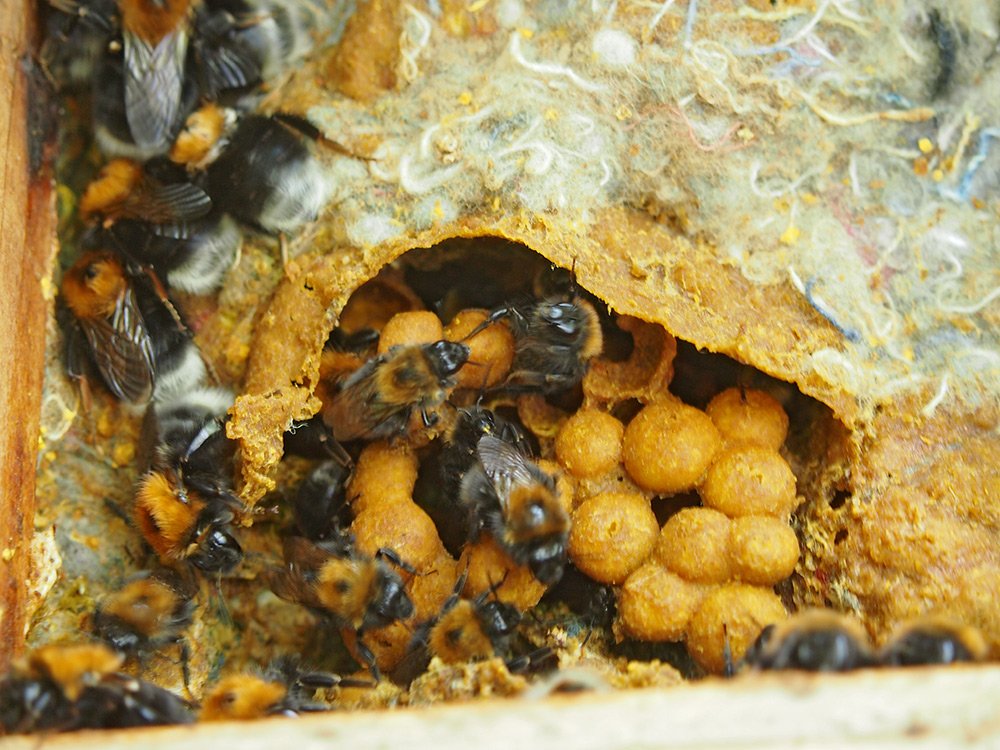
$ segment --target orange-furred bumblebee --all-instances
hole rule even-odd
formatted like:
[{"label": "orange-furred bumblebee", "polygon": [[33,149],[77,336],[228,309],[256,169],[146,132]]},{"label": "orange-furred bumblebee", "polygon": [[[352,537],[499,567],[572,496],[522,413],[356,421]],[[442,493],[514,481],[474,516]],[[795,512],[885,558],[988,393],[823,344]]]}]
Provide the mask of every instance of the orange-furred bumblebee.
[{"label": "orange-furred bumblebee", "polygon": [[470,333],[470,337],[487,326],[506,319],[515,337],[515,353],[510,372],[498,389],[513,392],[529,392],[556,393],[569,390],[581,382],[592,359],[601,354],[603,347],[603,335],[599,315],[592,304],[577,294],[570,294],[568,298],[561,296],[548,296],[523,303],[503,306],[493,310],[484,322]]},{"label": "orange-furred bumblebee", "polygon": [[234,444],[226,437],[224,427],[225,412],[233,402],[232,392],[217,388],[200,388],[166,403],[152,405],[147,412],[143,440],[151,469],[139,480],[132,517],[145,540],[166,565],[185,561],[206,572],[228,572],[242,560],[243,552],[231,526],[243,506],[234,495],[232,485]]},{"label": "orange-furred bumblebee", "polygon": [[105,597],[98,605],[93,615],[92,624],[94,633],[116,651],[128,657],[137,657],[141,662],[152,652],[167,645],[180,643],[186,683],[186,646],[183,642],[183,633],[190,624],[195,608],[194,596],[196,591],[192,581],[169,569],[162,568],[154,572],[144,572],[127,581],[123,587]]},{"label": "orange-furred bumblebee", "polygon": [[315,129],[287,116],[238,115],[211,102],[192,114],[179,134],[170,153],[170,158],[193,173],[204,173],[204,186],[218,208],[245,223],[271,233],[291,232],[316,218],[330,197],[333,185],[325,169],[313,155],[305,139],[306,135],[316,135]]},{"label": "orange-furred bumblebee", "polygon": [[816,609],[801,612],[782,622],[766,626],[744,655],[742,664],[761,670],[844,671],[871,666],[877,663],[866,634],[857,621],[829,610]]},{"label": "orange-furred bumblebee", "polygon": [[961,625],[944,616],[925,616],[902,624],[879,652],[879,663],[888,666],[909,666],[981,661],[987,656],[988,648],[982,633],[974,627]]},{"label": "orange-furred bumblebee", "polygon": [[166,281],[170,287],[197,294],[212,292],[220,285],[223,275],[235,258],[242,241],[242,232],[233,220],[213,207],[208,194],[191,182],[184,171],[164,160],[158,160],[142,165],[127,159],[114,159],[102,168],[99,176],[88,185],[80,204],[82,217],[100,219],[100,225],[90,230],[84,241],[86,246],[111,247],[134,268],[149,266]]},{"label": "orange-furred bumblebee", "polygon": [[187,329],[178,322],[175,310],[157,294],[150,279],[144,274],[131,274],[117,254],[106,251],[86,251],[64,275],[62,280],[60,317],[66,338],[66,364],[70,377],[81,380],[93,366],[111,393],[123,400],[140,403],[150,398],[165,399],[199,385],[206,378],[206,366]]},{"label": "orange-furred bumblebee", "polygon": [[322,417],[340,443],[360,438],[371,440],[396,438],[407,431],[413,411],[419,411],[425,426],[432,426],[436,420],[433,410],[444,402],[455,383],[454,375],[468,360],[470,348],[461,343],[443,340],[432,343],[394,346],[383,354],[370,360],[337,384],[332,399],[323,405]]},{"label": "orange-furred bumblebee", "polygon": [[101,644],[82,644],[67,646],[50,645],[37,649],[16,665],[10,674],[0,680],[0,725],[8,734],[38,731],[67,731],[98,728],[118,728],[153,725],[190,723],[195,721],[185,701],[172,693],[151,683],[118,672],[123,657]]},{"label": "orange-furred bumblebee", "polygon": [[281,568],[273,568],[267,572],[266,579],[272,591],[281,598],[304,605],[329,617],[337,628],[352,629],[357,635],[357,651],[377,680],[379,676],[373,654],[363,641],[364,633],[410,617],[415,610],[400,576],[388,563],[412,572],[391,550],[382,550],[373,558],[354,551],[352,540],[345,536],[315,543],[301,537],[287,537],[283,544],[285,565]]},{"label": "orange-furred bumblebee", "polygon": [[482,531],[488,532],[518,564],[527,565],[538,580],[546,584],[553,584],[561,577],[567,554],[566,546],[570,527],[570,519],[556,493],[556,478],[542,470],[518,446],[493,435],[485,435],[476,444],[476,461],[463,475],[460,487],[460,502],[466,509],[470,522],[470,536],[474,541]]},{"label": "orange-furred bumblebee", "polygon": [[199,717],[202,721],[235,720],[248,720],[277,715],[294,716],[304,712],[328,711],[330,705],[312,700],[316,689],[327,689],[339,685],[368,686],[372,683],[343,678],[331,673],[304,670],[296,657],[285,656],[274,660],[262,673],[245,673],[224,678],[210,690],[203,701]]},{"label": "orange-furred bumblebee", "polygon": [[503,654],[521,621],[521,613],[512,605],[494,598],[495,586],[471,600],[462,598],[461,593],[467,578],[467,572],[459,578],[454,591],[435,618],[419,626],[408,647],[407,655],[392,675],[393,681],[406,686],[425,670],[431,658],[436,656],[448,665],[488,659]]}]

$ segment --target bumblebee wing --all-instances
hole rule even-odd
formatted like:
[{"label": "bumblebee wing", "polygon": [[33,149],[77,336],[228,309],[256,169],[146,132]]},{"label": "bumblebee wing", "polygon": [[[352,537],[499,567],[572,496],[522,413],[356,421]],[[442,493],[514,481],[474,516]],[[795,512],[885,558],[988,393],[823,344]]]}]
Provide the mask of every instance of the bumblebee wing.
[{"label": "bumblebee wing", "polygon": [[479,440],[477,454],[485,472],[492,481],[504,512],[506,512],[511,488],[520,485],[529,485],[537,482],[538,478],[526,456],[513,445],[488,434]]},{"label": "bumblebee wing", "polygon": [[180,239],[188,237],[192,231],[182,223],[200,219],[209,213],[212,207],[211,199],[205,191],[190,182],[165,183],[151,178],[145,178],[131,193],[123,206],[122,215],[159,225],[155,231],[156,235]]},{"label": "bumblebee wing", "polygon": [[244,87],[261,80],[260,61],[234,33],[238,21],[225,11],[217,12],[201,11],[196,17],[197,30],[193,44],[203,95],[212,98],[221,90]]},{"label": "bumblebee wing", "polygon": [[306,575],[320,569],[332,555],[330,551],[303,537],[294,537],[286,537],[283,541],[283,557],[289,569],[298,571]]},{"label": "bumblebee wing", "polygon": [[333,433],[336,441],[342,443],[360,438],[375,437],[373,433],[379,426],[381,419],[377,412],[378,401],[374,379],[375,369],[380,363],[380,359],[375,359],[368,362],[341,382],[334,397],[324,409],[323,418]]},{"label": "bumblebee wing", "polygon": [[138,146],[156,149],[167,146],[174,125],[178,120],[182,95],[183,73],[188,37],[186,30],[180,29],[166,35],[154,46],[129,31],[124,32],[124,55],[126,72],[125,87],[126,115],[132,135]]},{"label": "bumblebee wing", "polygon": [[313,586],[301,576],[299,572],[287,566],[283,568],[273,567],[266,569],[263,573],[264,582],[273,593],[280,598],[316,609],[323,609],[322,605],[316,596]]},{"label": "bumblebee wing", "polygon": [[133,402],[147,401],[152,390],[155,370],[152,344],[132,289],[128,286],[117,300],[115,310],[110,318],[80,319],[81,327],[86,337],[95,363],[109,389],[120,399]]}]

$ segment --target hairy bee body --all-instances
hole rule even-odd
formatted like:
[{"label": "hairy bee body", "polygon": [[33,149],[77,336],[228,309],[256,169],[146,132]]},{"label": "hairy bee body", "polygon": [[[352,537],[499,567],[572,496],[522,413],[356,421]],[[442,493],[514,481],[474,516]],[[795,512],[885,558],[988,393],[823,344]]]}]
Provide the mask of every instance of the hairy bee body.
[{"label": "hairy bee body", "polygon": [[867,636],[857,621],[829,610],[809,610],[797,614],[782,623],[766,626],[744,655],[743,663],[755,669],[768,670],[845,671],[873,665],[876,661],[869,644]]},{"label": "hairy bee body", "polygon": [[117,672],[123,658],[103,645],[89,644],[72,646],[45,646],[34,651],[0,682],[0,723],[7,734],[40,731],[68,731],[97,728],[119,728],[150,725],[191,723],[194,719],[185,702],[172,693],[153,684]]},{"label": "hairy bee body", "polygon": [[575,295],[568,299],[560,297],[546,297],[517,305],[509,305],[494,310],[481,327],[506,318],[515,337],[515,353],[510,373],[499,388],[511,392],[528,392],[557,393],[573,388],[581,382],[592,359],[602,353],[603,337],[599,316],[591,303]]},{"label": "hairy bee body", "polygon": [[236,257],[243,240],[241,229],[232,218],[217,210],[204,217],[190,222],[164,225],[154,225],[134,220],[121,220],[105,231],[108,236],[107,244],[117,248],[134,263],[151,266],[170,288],[194,294],[210,294],[220,287],[224,276]]},{"label": "hairy bee body", "polygon": [[333,183],[324,168],[315,158],[301,135],[277,119],[256,115],[243,116],[228,137],[228,144],[216,160],[207,168],[206,179],[207,190],[220,207],[242,221],[272,233],[291,232],[316,219],[330,197]]},{"label": "hairy bee body", "polygon": [[340,443],[360,438],[373,440],[396,438],[407,431],[412,413],[419,411],[426,426],[434,423],[431,411],[443,403],[455,382],[454,375],[468,359],[470,349],[464,344],[444,340],[428,344],[402,345],[390,348],[387,352],[369,361],[338,384],[331,400],[324,404],[322,412],[323,419]]},{"label": "hairy bee body", "polygon": [[988,648],[982,633],[974,627],[962,625],[946,617],[940,616],[924,616],[903,624],[897,630],[879,652],[879,663],[889,666],[910,666],[982,661],[987,656]]},{"label": "hairy bee body", "polygon": [[170,569],[161,569],[153,573],[142,573],[132,578],[119,590],[107,596],[99,603],[92,620],[94,633],[119,653],[140,658],[161,647],[180,642],[184,631],[190,624],[195,607],[193,586]]},{"label": "hairy bee body", "polygon": [[168,399],[201,383],[207,375],[204,362],[188,331],[179,323],[175,312],[156,293],[149,279],[142,275],[130,275],[117,255],[107,251],[91,251],[83,254],[64,276],[61,288],[63,300],[69,315],[63,315],[67,352],[67,368],[71,377],[84,377],[89,364],[98,372],[109,391],[122,400],[140,403],[152,398]]},{"label": "hairy bee body", "polygon": [[527,565],[538,580],[547,584],[555,583],[561,576],[566,560],[566,547],[570,524],[569,516],[558,499],[554,477],[541,469],[516,446],[493,435],[486,435],[479,440],[476,450],[478,461],[463,474],[460,489],[460,500],[466,509],[470,520],[470,536],[475,540],[481,531],[486,531],[520,564]]},{"label": "hairy bee body", "polygon": [[284,540],[285,567],[268,571],[266,578],[271,590],[281,598],[304,605],[327,616],[336,628],[345,628],[356,632],[358,652],[377,678],[378,674],[373,655],[363,642],[364,631],[385,627],[394,622],[408,618],[414,613],[413,604],[406,592],[401,577],[385,560],[390,559],[400,567],[404,564],[387,550],[372,558],[357,552],[347,536],[314,543],[302,537],[289,537]]},{"label": "hairy bee body", "polygon": [[463,476],[478,462],[477,448],[481,437],[493,435],[515,446],[525,455],[530,455],[532,450],[527,438],[520,428],[488,409],[477,405],[469,408],[459,408],[449,432],[438,442],[433,445],[429,456],[422,461],[413,495],[414,499],[432,518],[448,551],[457,557],[469,537],[469,521],[460,501]]},{"label": "hairy bee body", "polygon": [[209,691],[202,704],[199,719],[205,721],[232,720],[248,720],[277,715],[294,716],[304,712],[324,711],[330,709],[327,704],[314,701],[313,695],[317,689],[331,688],[341,684],[368,684],[342,678],[332,673],[312,671],[303,668],[297,657],[285,656],[274,660],[262,672],[233,675],[223,679]]},{"label": "hairy bee body", "polygon": [[155,404],[148,413],[144,431],[150,469],[140,480],[136,493],[133,517],[144,538],[164,563],[187,562],[206,572],[227,572],[242,560],[242,549],[230,526],[243,507],[233,494],[232,477],[234,444],[226,437],[224,427],[225,411],[232,403],[232,394],[224,389],[202,388],[163,404]]}]

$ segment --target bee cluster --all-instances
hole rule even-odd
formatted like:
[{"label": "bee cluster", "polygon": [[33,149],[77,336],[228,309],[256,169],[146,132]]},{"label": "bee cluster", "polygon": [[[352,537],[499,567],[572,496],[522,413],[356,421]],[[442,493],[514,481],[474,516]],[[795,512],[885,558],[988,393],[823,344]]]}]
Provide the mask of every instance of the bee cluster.
[{"label": "bee cluster", "polygon": [[[677,343],[662,327],[612,313],[565,275],[526,259],[513,287],[470,278],[466,261],[400,262],[355,291],[323,349],[316,394],[323,406],[313,419],[288,425],[283,451],[309,463],[302,481],[284,488],[280,523],[267,524],[241,501],[234,481],[237,447],[225,430],[234,394],[218,386],[170,291],[215,294],[240,252],[244,230],[284,234],[314,220],[330,196],[330,182],[311,150],[316,131],[294,117],[254,115],[258,86],[307,52],[320,15],[310,3],[273,0],[53,1],[51,40],[73,41],[73,57],[52,48],[49,62],[69,86],[93,86],[94,138],[109,161],[81,196],[82,255],[64,274],[60,295],[68,372],[85,390],[97,379],[116,399],[145,406],[138,484],[126,516],[157,563],[100,601],[90,620],[98,644],[40,647],[0,683],[0,725],[13,732],[249,718],[327,709],[330,687],[367,689],[388,682],[415,693],[473,662],[514,685],[525,674],[580,663],[587,646],[613,662],[614,641],[684,642],[701,671],[725,673],[742,659],[757,667],[828,668],[825,662],[786,655],[810,649],[839,652],[844,641],[822,627],[782,625],[787,609],[773,589],[793,573],[800,554],[791,518],[798,501],[794,475],[783,452],[790,417],[766,390],[731,383],[711,389],[697,408],[673,393]],[[246,538],[270,533],[280,525],[281,562],[269,559],[256,577],[275,596],[302,606],[343,641],[363,671],[351,679],[304,667],[298,657],[282,656],[255,672],[223,676],[194,703],[120,670],[127,658],[142,668],[149,655],[176,648],[189,692],[187,632],[199,608],[201,578],[228,575],[246,565]],[[917,628],[878,653],[854,635],[855,666],[981,658],[976,639],[942,627]],[[530,627],[555,608],[573,613],[554,627]],[[517,266],[524,258],[508,247],[501,263]],[[576,646],[567,650],[566,622],[575,622]]]}]

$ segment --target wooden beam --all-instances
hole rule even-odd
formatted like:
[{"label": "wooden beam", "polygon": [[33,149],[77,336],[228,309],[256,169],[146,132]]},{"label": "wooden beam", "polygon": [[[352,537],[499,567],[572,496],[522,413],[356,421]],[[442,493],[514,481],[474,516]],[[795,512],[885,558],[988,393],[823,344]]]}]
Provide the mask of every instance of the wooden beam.
[{"label": "wooden beam", "polygon": [[35,473],[43,372],[47,306],[43,287],[50,279],[54,247],[54,214],[52,202],[51,142],[47,142],[49,108],[46,87],[32,55],[37,31],[33,3],[23,0],[0,0],[0,137],[3,159],[0,169],[0,253],[4,270],[0,277],[0,479],[0,669],[5,669],[24,642],[26,584],[29,574],[31,536],[33,528]]}]

